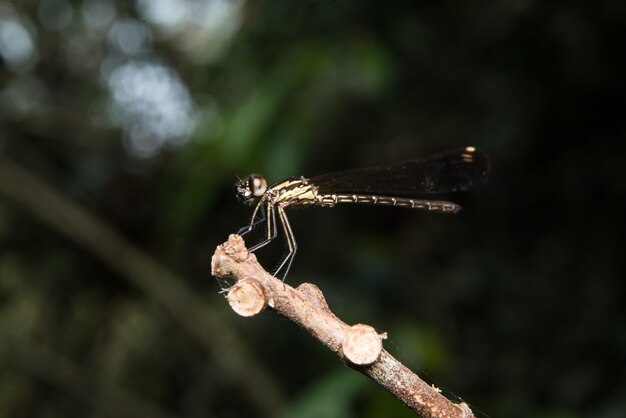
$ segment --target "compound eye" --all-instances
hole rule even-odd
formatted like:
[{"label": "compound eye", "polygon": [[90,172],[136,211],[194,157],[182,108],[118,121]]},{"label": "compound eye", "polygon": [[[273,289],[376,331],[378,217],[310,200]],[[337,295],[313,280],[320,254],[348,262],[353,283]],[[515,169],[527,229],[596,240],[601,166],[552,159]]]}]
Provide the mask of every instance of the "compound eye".
[{"label": "compound eye", "polygon": [[253,174],[249,176],[249,187],[254,197],[260,197],[266,192],[267,188],[267,183],[265,179],[262,175],[258,174]]}]

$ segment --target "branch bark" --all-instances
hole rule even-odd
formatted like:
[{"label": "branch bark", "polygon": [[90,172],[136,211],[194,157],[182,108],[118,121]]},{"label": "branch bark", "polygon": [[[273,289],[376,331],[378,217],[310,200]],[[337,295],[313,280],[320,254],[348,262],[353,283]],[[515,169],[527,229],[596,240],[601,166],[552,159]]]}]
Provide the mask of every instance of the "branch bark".
[{"label": "branch bark", "polygon": [[350,326],[339,319],[330,310],[321,291],[315,285],[304,283],[294,289],[272,276],[261,267],[254,254],[249,253],[242,238],[234,233],[228,241],[217,247],[212,259],[212,273],[217,278],[233,278],[238,281],[229,290],[227,299],[235,311],[243,316],[253,316],[268,306],[305,329],[332,351],[338,354],[345,364],[369,377],[389,391],[421,417],[436,418],[448,417],[463,418],[475,417],[468,405],[464,403],[456,404],[444,397],[437,388],[429,385],[382,348],[382,341],[387,334],[378,335],[372,327],[360,324]]}]

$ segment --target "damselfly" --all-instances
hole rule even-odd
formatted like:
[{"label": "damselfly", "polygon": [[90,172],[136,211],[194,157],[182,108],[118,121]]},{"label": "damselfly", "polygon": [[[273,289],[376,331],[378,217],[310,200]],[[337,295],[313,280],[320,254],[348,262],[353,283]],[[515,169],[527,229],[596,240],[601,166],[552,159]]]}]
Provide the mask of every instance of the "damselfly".
[{"label": "damselfly", "polygon": [[236,182],[236,192],[238,199],[249,205],[256,205],[249,225],[241,229],[238,233],[243,236],[252,230],[254,226],[266,222],[266,236],[262,241],[251,247],[248,251],[255,251],[271,242],[278,234],[276,211],[287,243],[288,253],[274,273],[275,276],[284,267],[283,281],[287,274],[297,250],[296,241],[284,209],[290,206],[310,206],[331,207],[341,203],[352,203],[404,207],[443,213],[457,213],[461,208],[458,204],[443,200],[422,199],[421,195],[464,191],[485,183],[489,174],[489,160],[487,155],[473,147],[467,147],[437,154],[422,158],[373,167],[352,169],[308,178],[302,177],[291,177],[269,186],[265,178],[259,174],[252,174]]}]

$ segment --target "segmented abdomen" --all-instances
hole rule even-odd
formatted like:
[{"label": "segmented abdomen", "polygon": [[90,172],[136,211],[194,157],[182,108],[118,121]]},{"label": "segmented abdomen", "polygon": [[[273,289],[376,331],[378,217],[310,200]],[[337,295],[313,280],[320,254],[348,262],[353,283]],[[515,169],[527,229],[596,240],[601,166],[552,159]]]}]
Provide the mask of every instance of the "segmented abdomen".
[{"label": "segmented abdomen", "polygon": [[330,194],[326,195],[316,195],[316,204],[322,206],[330,207],[340,203],[370,204],[375,205],[404,207],[444,213],[455,213],[462,209],[460,206],[451,202],[439,200],[427,200],[398,197],[352,194]]}]

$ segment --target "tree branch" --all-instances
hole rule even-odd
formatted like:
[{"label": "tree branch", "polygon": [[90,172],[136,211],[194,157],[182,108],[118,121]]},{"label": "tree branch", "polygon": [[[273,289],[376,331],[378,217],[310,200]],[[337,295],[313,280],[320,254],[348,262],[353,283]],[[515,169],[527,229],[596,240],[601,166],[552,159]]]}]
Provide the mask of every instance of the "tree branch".
[{"label": "tree branch", "polygon": [[232,277],[238,281],[229,289],[227,299],[234,310],[242,316],[254,316],[268,306],[305,329],[332,351],[338,354],[346,365],[366,375],[389,391],[421,417],[436,418],[448,417],[463,418],[475,417],[468,405],[464,403],[456,404],[441,395],[438,389],[429,385],[382,348],[382,340],[386,338],[386,334],[379,335],[372,327],[360,324],[350,326],[339,319],[331,312],[321,291],[315,285],[304,283],[294,289],[272,276],[261,267],[253,254],[249,253],[242,238],[233,234],[226,243],[218,246],[212,260],[212,274],[218,278]]}]

